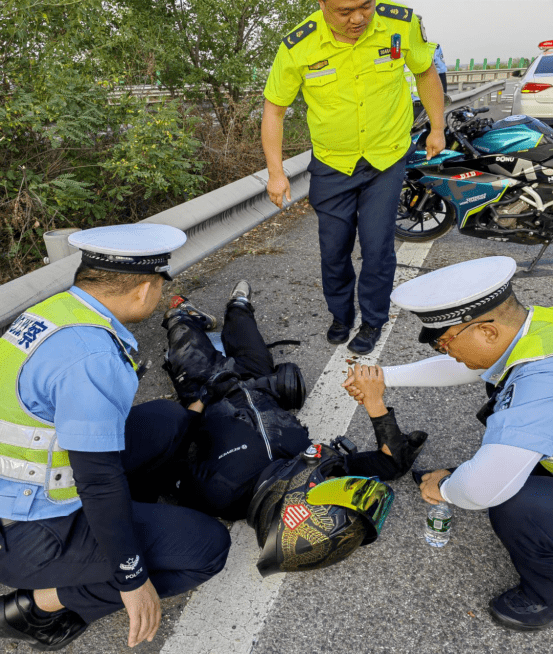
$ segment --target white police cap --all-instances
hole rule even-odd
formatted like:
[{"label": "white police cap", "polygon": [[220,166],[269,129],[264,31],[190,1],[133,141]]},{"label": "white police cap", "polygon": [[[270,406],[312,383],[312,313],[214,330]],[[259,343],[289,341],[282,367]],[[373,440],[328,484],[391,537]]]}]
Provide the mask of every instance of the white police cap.
[{"label": "white police cap", "polygon": [[444,333],[451,326],[468,322],[488,312],[506,300],[512,292],[511,280],[516,270],[516,261],[510,257],[494,256],[463,262],[442,268],[403,283],[392,292],[391,299],[395,304],[416,314],[424,324],[419,340],[426,343]]},{"label": "white police cap", "polygon": [[186,241],[185,233],[174,227],[158,224],[139,223],[93,228],[71,234],[68,239],[69,243],[82,251],[82,263],[90,268],[125,273],[139,273],[149,274],[158,273],[167,279],[171,280],[169,263],[170,253],[183,245]]}]

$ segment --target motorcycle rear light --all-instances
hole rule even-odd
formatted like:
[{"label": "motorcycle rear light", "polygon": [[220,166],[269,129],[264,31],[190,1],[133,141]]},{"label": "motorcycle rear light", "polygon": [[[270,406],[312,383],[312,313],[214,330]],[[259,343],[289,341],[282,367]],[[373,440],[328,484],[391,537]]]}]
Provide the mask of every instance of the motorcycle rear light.
[{"label": "motorcycle rear light", "polygon": [[538,93],[552,87],[552,84],[538,83],[526,83],[521,90],[522,93]]}]

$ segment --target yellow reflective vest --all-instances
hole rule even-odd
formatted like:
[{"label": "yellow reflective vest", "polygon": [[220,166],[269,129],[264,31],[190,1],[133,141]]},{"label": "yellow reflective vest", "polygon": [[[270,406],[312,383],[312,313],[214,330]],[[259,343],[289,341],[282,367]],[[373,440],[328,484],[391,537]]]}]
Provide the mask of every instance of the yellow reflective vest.
[{"label": "yellow reflective vest", "polygon": [[43,420],[29,412],[24,406],[19,395],[19,378],[24,365],[42,343],[53,334],[64,328],[82,325],[100,327],[110,332],[136,371],[136,366],[109,321],[82,300],[68,292],[56,295],[30,308],[17,318],[0,340],[0,477],[17,482],[25,482],[43,487],[47,498],[54,502],[69,502],[78,497],[67,452],[58,445],[54,424]]},{"label": "yellow reflective vest", "polygon": [[[538,306],[534,306],[531,310],[531,320],[527,323],[527,327],[522,336],[518,341],[510,355],[502,372],[500,377],[500,381],[505,379],[509,372],[517,365],[540,360],[553,356],[553,308],[547,308]],[[541,461],[542,465],[553,473],[553,458],[549,458]]]}]

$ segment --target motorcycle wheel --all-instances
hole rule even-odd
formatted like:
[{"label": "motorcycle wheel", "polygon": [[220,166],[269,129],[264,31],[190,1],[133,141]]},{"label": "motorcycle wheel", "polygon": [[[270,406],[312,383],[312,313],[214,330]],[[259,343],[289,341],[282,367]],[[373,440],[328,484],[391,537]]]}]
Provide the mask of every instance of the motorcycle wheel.
[{"label": "motorcycle wheel", "polygon": [[455,212],[453,207],[436,194],[432,194],[425,206],[425,211],[417,213],[411,204],[415,199],[415,205],[425,191],[425,187],[417,185],[413,186],[405,183],[402,188],[395,229],[395,235],[398,240],[409,242],[423,242],[435,239],[444,235],[450,231],[455,223]]}]

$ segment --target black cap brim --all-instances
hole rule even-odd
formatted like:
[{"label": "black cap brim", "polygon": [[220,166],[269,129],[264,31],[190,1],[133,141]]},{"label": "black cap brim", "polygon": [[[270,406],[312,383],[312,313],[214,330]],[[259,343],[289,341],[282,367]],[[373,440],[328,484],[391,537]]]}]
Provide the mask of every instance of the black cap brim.
[{"label": "black cap brim", "polygon": [[452,326],[446,326],[439,328],[433,328],[423,327],[419,333],[418,342],[425,344],[430,344],[437,339],[443,335]]}]

